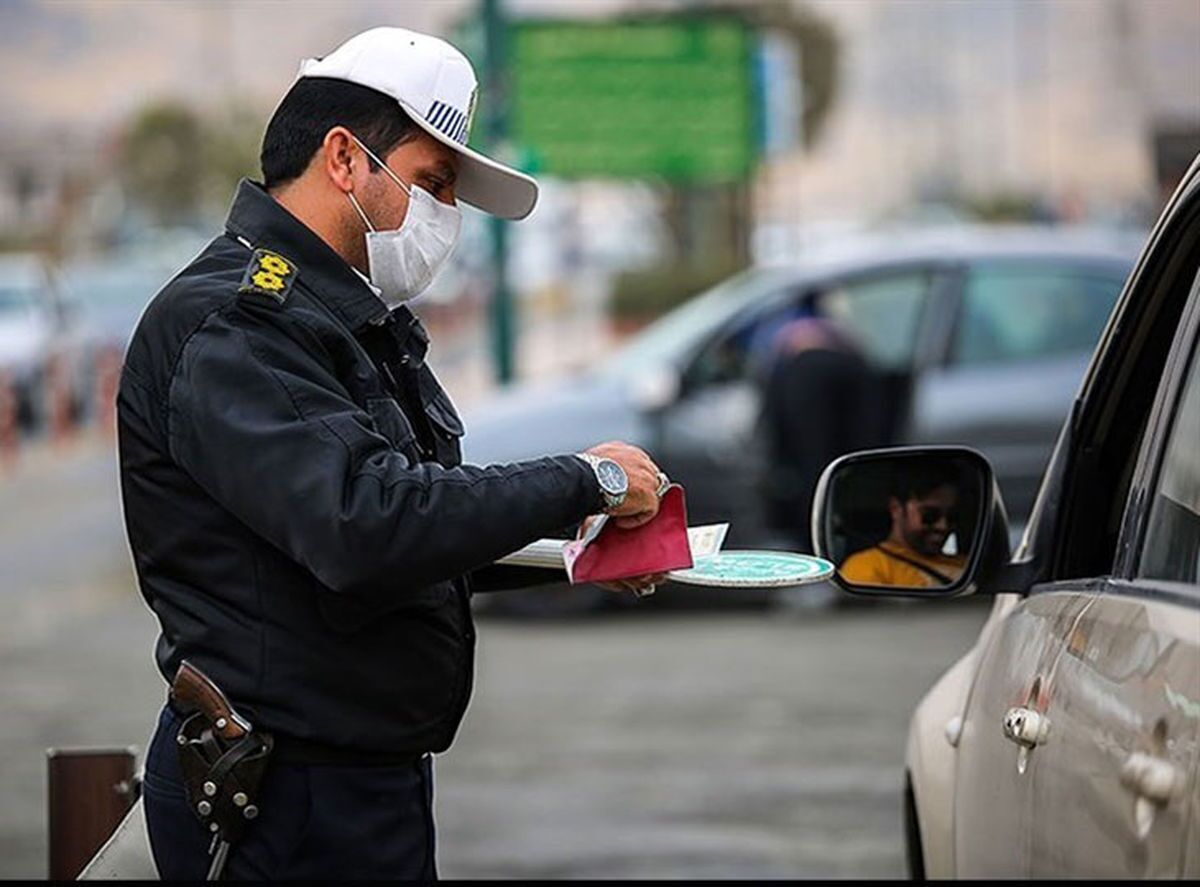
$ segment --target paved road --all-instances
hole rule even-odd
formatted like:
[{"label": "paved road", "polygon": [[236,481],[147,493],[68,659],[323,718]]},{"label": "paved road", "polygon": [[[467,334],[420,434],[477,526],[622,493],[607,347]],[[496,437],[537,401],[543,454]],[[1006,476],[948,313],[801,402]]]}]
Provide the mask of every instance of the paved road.
[{"label": "paved road", "polygon": [[984,607],[971,605],[858,608],[822,613],[798,612],[620,615],[598,622],[518,627],[484,625],[477,697],[454,751],[441,762],[440,813],[444,826],[441,857],[445,874],[466,877],[894,877],[904,873],[899,799],[904,738],[909,711],[944,667],[968,647],[985,614]]},{"label": "paved road", "polygon": [[[985,614],[984,606],[963,604],[860,607],[829,611],[626,612],[582,621],[530,624],[490,621],[482,625],[476,698],[453,751],[437,760],[441,872],[446,877],[885,877],[903,874],[899,794],[905,725],[912,706],[945,666],[967,649]],[[0,877],[39,877],[45,874],[44,748],[80,744],[143,746],[163,689],[150,661],[155,626],[133,588],[120,522],[109,446],[93,443],[57,459],[34,453],[15,478],[0,479],[0,603]]]}]

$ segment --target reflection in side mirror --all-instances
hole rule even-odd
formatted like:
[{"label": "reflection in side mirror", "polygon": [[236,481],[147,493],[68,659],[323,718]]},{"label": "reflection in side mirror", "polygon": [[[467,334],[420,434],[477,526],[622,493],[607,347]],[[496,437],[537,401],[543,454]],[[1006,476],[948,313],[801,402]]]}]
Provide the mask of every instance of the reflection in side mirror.
[{"label": "reflection in side mirror", "polygon": [[[848,590],[866,594],[940,596],[958,594],[972,586],[984,550],[996,551],[996,529],[1007,535],[1007,527],[995,527],[996,494],[992,471],[985,457],[964,447],[882,449],[841,458],[830,465],[822,476],[815,501],[813,535],[820,555],[838,565],[837,583]],[[1007,540],[1001,558],[1007,559]],[[1001,506],[1000,523],[1005,523]]]}]

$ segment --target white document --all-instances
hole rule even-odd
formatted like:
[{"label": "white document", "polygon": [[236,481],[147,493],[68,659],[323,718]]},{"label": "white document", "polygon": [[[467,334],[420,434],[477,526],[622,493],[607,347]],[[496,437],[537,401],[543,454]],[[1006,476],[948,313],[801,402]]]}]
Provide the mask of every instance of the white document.
[{"label": "white document", "polygon": [[570,540],[546,538],[537,541],[511,554],[499,559],[496,563],[520,566],[566,569],[563,554],[563,547]]},{"label": "white document", "polygon": [[[511,565],[566,570],[563,548],[570,540],[548,538],[539,540],[511,554],[499,559],[498,563]],[[690,547],[693,560],[715,554],[722,549],[729,527],[728,523],[689,527],[688,534]],[[594,539],[604,524],[607,516],[602,515],[588,528],[587,541]]]},{"label": "white document", "polygon": [[729,522],[688,528],[689,545],[693,561],[716,554],[721,551],[730,526]]}]

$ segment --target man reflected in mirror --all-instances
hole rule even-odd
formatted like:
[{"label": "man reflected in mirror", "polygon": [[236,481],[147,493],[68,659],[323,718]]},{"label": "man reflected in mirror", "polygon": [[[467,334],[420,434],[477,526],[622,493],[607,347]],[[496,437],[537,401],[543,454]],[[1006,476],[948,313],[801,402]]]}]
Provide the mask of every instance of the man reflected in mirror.
[{"label": "man reflected in mirror", "polygon": [[966,562],[958,532],[959,483],[954,473],[943,466],[931,466],[915,471],[905,472],[895,479],[887,503],[890,520],[890,530],[887,537],[873,546],[849,556],[840,567],[839,572],[844,579],[855,584],[919,588],[948,586],[954,584],[962,574]]}]

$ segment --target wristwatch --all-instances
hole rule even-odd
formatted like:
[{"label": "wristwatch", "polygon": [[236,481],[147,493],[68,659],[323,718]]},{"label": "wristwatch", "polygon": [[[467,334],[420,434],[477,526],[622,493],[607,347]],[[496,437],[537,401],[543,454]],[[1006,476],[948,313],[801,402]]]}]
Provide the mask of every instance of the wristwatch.
[{"label": "wristwatch", "polygon": [[611,511],[621,506],[625,500],[628,490],[628,478],[623,468],[614,460],[597,456],[589,453],[579,453],[575,455],[585,462],[592,468],[601,489],[605,511]]}]

